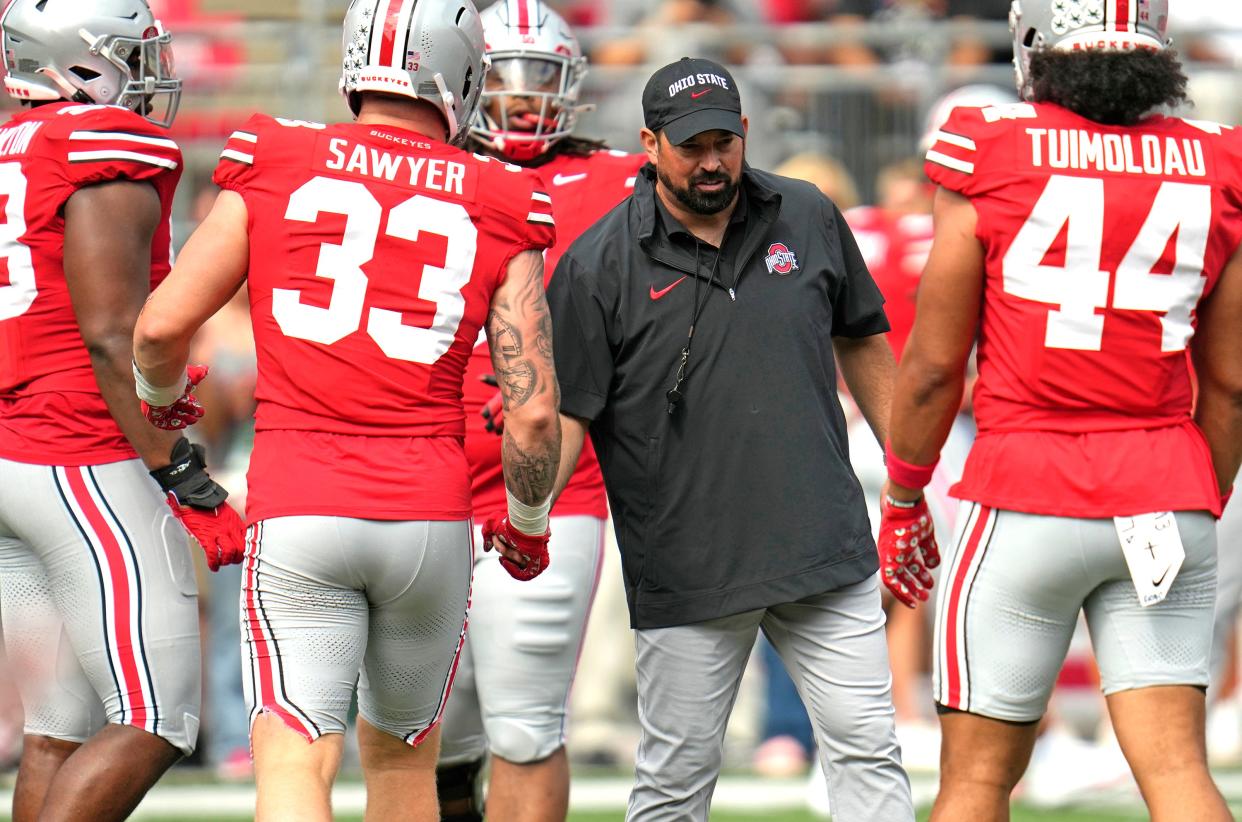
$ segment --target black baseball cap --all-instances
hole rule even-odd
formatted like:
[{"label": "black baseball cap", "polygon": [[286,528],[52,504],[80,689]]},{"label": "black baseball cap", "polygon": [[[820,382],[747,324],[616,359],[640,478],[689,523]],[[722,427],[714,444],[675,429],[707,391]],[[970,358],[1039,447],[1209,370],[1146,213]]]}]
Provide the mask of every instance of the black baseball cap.
[{"label": "black baseball cap", "polygon": [[740,96],[733,78],[722,65],[706,59],[685,57],[656,71],[648,81],[642,97],[645,126],[653,131],[663,129],[671,144],[680,144],[705,131],[724,130],[745,137],[745,131],[742,124]]}]

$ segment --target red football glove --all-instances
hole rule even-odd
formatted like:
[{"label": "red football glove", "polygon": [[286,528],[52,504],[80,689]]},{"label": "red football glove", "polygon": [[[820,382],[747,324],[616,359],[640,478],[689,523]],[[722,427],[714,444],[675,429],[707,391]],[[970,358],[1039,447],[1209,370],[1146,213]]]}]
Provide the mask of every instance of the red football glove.
[{"label": "red football glove", "polygon": [[170,455],[170,465],[149,472],[165,494],[167,503],[182,526],[203,548],[210,571],[214,572],[222,565],[240,563],[244,557],[245,527],[239,516],[226,502],[227,491],[209,477],[205,469],[204,449],[199,445],[192,445],[182,437],[174,445]]},{"label": "red football glove", "polygon": [[928,569],[937,567],[941,562],[932,521],[925,499],[920,499],[911,507],[900,507],[893,504],[886,492],[881,500],[881,520],[878,543],[882,580],[891,593],[906,606],[913,608],[921,601],[927,601],[933,581]]},{"label": "red football glove", "polygon": [[196,540],[203,549],[209,569],[214,573],[220,566],[241,563],[244,557],[245,527],[239,516],[228,503],[223,502],[213,509],[204,509],[181,505],[173,492],[167,492],[166,497],[169,507],[187,533]]},{"label": "red football glove", "polygon": [[206,377],[209,369],[205,366],[191,365],[187,367],[188,381],[183,395],[170,406],[151,406],[141,400],[141,410],[151,424],[163,430],[181,430],[194,424],[204,415],[204,409],[192,392]]},{"label": "red football glove", "polygon": [[[498,435],[502,434],[504,425],[504,416],[503,397],[498,390],[484,405],[480,412],[485,420],[485,430]],[[481,381],[492,386],[497,386],[498,382],[493,374],[485,374],[480,377]]]},{"label": "red football glove", "polygon": [[[482,530],[484,551],[497,550],[501,553],[500,562],[505,569],[513,578],[524,581],[533,579],[543,572],[551,562],[547,548],[550,537],[550,529],[541,536],[533,536],[522,533],[513,528],[507,516],[502,518],[491,517],[485,523]],[[510,548],[519,552],[526,560],[524,567],[519,565],[504,554],[504,548]],[[502,541],[499,547],[495,543],[498,538]]]}]

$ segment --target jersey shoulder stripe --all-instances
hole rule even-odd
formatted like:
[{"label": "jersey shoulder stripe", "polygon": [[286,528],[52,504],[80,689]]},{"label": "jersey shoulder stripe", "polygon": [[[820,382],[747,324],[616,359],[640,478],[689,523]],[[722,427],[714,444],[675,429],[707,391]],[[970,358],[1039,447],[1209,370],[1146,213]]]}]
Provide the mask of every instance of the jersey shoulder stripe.
[{"label": "jersey shoulder stripe", "polygon": [[180,164],[177,160],[139,152],[116,149],[102,149],[100,150],[69,152],[66,159],[71,163],[104,162],[119,160],[137,162],[173,170],[178,168]]},{"label": "jersey shoulder stripe", "polygon": [[168,138],[122,131],[78,130],[70,133],[69,137],[70,141],[103,142],[115,142],[141,145],[168,149],[174,151],[179,150],[176,142]]},{"label": "jersey shoulder stripe", "polygon": [[224,149],[220,155],[220,160],[230,160],[248,165],[253,165],[255,161],[254,153],[259,139],[258,134],[250,131],[238,130],[232,133],[227,141]]},{"label": "jersey shoulder stripe", "polygon": [[551,211],[552,207],[552,198],[544,192],[535,190],[531,194],[531,205],[527,218],[527,222],[555,225]]},{"label": "jersey shoulder stripe", "polygon": [[130,110],[112,106],[68,106],[55,111],[47,120],[47,127],[43,129],[40,153],[66,169],[66,178],[74,187],[117,178],[152,179],[171,171],[179,174],[183,161],[179,146],[163,128],[156,126]]},{"label": "jersey shoulder stripe", "polygon": [[928,150],[926,157],[928,161],[965,174],[973,174],[975,169],[974,163],[956,158],[937,150],[933,145],[933,148]]}]

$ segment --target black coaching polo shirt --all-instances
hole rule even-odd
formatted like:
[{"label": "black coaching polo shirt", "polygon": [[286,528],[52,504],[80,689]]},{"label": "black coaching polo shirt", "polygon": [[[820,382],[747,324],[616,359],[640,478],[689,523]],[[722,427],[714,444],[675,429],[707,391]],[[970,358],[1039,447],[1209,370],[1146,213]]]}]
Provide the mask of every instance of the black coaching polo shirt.
[{"label": "black coaching polo shirt", "polygon": [[[832,337],[864,337],[888,331],[883,302],[839,209],[811,185],[748,168],[742,172],[743,200],[719,250],[696,240],[657,201],[652,167],[640,173],[634,193],[575,241],[558,264],[547,294],[553,317],[555,358],[564,413],[590,421],[590,433],[599,457],[617,531],[632,625],[638,629],[688,624],[800,599],[853,584],[876,572],[877,557],[861,489],[850,465],[844,415],[838,399]],[[670,414],[666,392],[673,386],[697,299],[698,315],[680,402]]]}]

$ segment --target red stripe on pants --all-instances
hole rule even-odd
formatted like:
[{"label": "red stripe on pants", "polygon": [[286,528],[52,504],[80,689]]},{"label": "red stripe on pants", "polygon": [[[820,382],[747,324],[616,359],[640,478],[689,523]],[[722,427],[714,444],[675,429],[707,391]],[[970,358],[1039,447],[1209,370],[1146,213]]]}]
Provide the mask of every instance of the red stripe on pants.
[{"label": "red stripe on pants", "polygon": [[102,512],[90,496],[82,467],[66,467],[65,471],[69,486],[95,537],[103,549],[107,584],[112,596],[111,621],[107,615],[107,602],[102,603],[105,609],[105,632],[116,650],[121,677],[121,697],[123,706],[128,706],[129,724],[146,728],[149,708],[142,691],[135,639],[132,632],[131,623],[134,611],[137,607],[134,588],[122,549]]},{"label": "red stripe on pants", "polygon": [[961,703],[961,671],[958,664],[958,645],[957,638],[959,619],[965,582],[992,513],[991,509],[980,505],[978,518],[965,547],[949,592],[949,599],[945,630],[947,677],[948,682],[946,707],[963,710]]},{"label": "red stripe on pants", "polygon": [[256,696],[256,702],[261,711],[272,711],[290,728],[312,741],[315,737],[303,723],[277,702],[274,671],[272,660],[273,652],[265,635],[259,613],[257,586],[257,566],[261,537],[257,527],[252,531],[255,535],[252,541],[250,553],[246,564],[244,584],[246,595],[246,605],[247,621],[253,646],[253,662],[257,663],[259,671],[259,692]]}]

